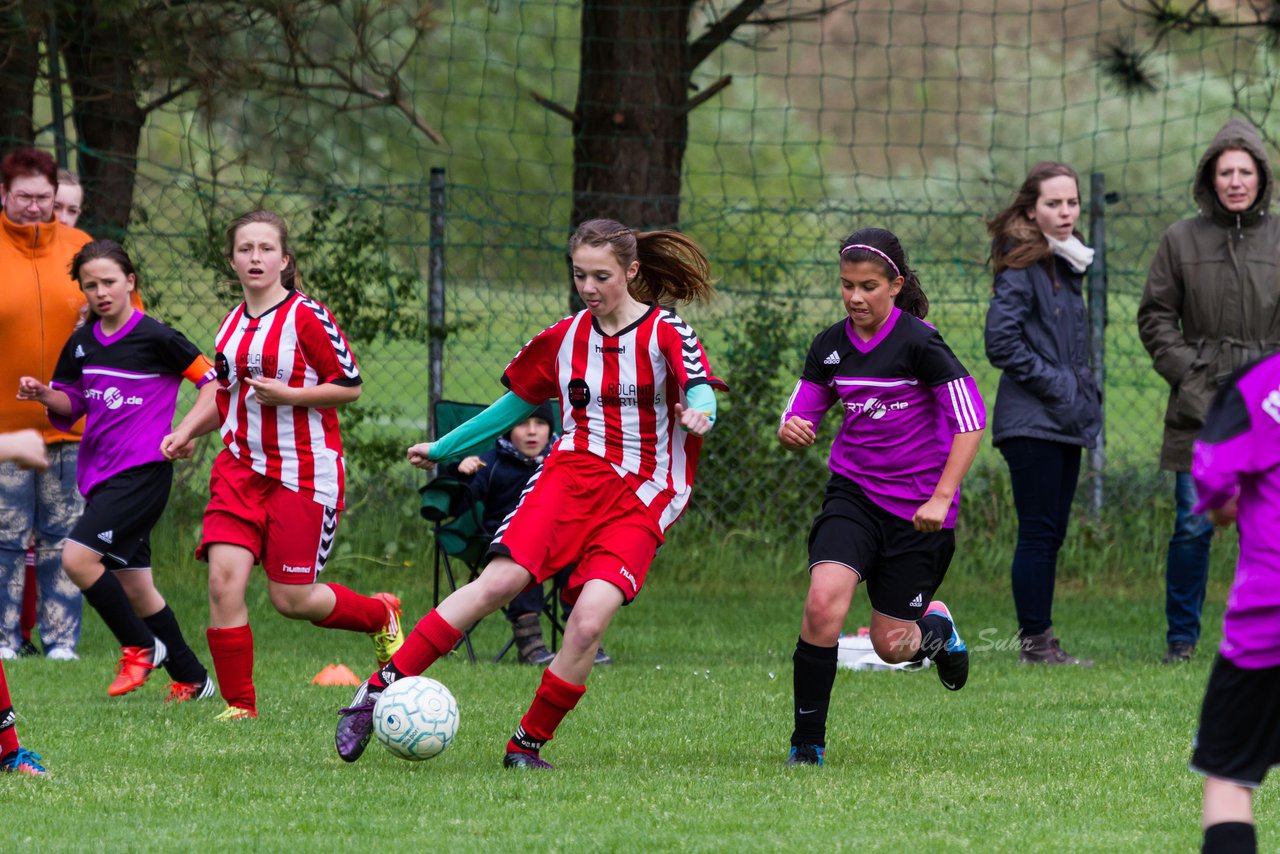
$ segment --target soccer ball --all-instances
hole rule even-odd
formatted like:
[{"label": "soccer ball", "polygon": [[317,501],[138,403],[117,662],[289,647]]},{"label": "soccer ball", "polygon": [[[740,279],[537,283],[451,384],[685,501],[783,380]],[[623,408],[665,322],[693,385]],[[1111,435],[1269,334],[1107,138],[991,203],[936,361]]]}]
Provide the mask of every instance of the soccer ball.
[{"label": "soccer ball", "polygon": [[441,683],[431,678],[417,676],[398,679],[385,689],[375,703],[373,715],[373,734],[392,754],[407,760],[422,760],[432,758],[445,750],[455,737],[459,722],[458,706],[451,692]]}]

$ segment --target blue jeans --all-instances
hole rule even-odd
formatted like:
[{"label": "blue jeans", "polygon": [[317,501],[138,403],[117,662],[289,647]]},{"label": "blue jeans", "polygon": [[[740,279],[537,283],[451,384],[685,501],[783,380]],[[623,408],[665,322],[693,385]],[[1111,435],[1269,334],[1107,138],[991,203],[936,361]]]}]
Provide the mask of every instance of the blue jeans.
[{"label": "blue jeans", "polygon": [[1193,477],[1188,472],[1176,472],[1175,477],[1175,525],[1169,544],[1166,568],[1166,596],[1167,644],[1177,641],[1197,644],[1200,634],[1200,619],[1205,598],[1209,567],[1210,544],[1213,534],[1213,526],[1206,516],[1192,512],[1196,499]]},{"label": "blue jeans", "polygon": [[20,617],[27,545],[33,530],[36,544],[38,600],[37,625],[44,651],[57,647],[74,650],[81,634],[82,594],[62,569],[61,553],[63,541],[83,511],[83,501],[76,483],[78,443],[49,444],[47,450],[51,465],[43,474],[21,469],[11,462],[0,463],[0,645],[15,649],[21,645]]},{"label": "blue jeans", "polygon": [[1072,505],[1077,486],[1082,454],[1081,446],[1048,440],[1020,437],[1003,441],[999,448],[1009,467],[1014,501],[1018,519],[1018,535],[1011,568],[1012,591],[1020,631],[1024,635],[1040,634],[1052,627],[1052,608],[1056,576],[1057,558],[1069,524]]}]

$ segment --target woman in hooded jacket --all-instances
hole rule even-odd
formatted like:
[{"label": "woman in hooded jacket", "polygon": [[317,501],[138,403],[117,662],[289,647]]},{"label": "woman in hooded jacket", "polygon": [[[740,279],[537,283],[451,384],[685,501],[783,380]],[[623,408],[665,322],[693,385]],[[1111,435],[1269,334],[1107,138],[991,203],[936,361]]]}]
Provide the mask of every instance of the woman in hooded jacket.
[{"label": "woman in hooded jacket", "polygon": [[1155,370],[1170,385],[1160,459],[1161,468],[1175,473],[1175,521],[1166,561],[1166,663],[1190,661],[1199,639],[1213,525],[1204,515],[1194,512],[1196,493],[1191,475],[1192,449],[1215,391],[1238,369],[1261,356],[1280,349],[1280,223],[1268,213],[1272,189],[1272,171],[1259,132],[1250,122],[1234,117],[1218,132],[1199,162],[1193,189],[1199,214],[1172,224],[1165,232],[1152,261],[1137,316],[1140,338],[1151,356]]}]

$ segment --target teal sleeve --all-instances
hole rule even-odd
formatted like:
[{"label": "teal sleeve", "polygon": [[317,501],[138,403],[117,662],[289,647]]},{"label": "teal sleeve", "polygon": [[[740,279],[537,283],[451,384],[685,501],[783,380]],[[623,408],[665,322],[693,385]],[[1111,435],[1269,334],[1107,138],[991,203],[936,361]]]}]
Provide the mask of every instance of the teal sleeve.
[{"label": "teal sleeve", "polygon": [[700,410],[707,414],[713,426],[716,420],[717,404],[716,397],[712,386],[708,383],[699,383],[686,391],[686,398],[689,409]]},{"label": "teal sleeve", "polygon": [[537,408],[537,404],[528,403],[513,392],[509,392],[483,411],[434,442],[430,443],[427,457],[436,462],[453,462],[470,455],[477,455],[490,449],[494,440],[529,417]]}]

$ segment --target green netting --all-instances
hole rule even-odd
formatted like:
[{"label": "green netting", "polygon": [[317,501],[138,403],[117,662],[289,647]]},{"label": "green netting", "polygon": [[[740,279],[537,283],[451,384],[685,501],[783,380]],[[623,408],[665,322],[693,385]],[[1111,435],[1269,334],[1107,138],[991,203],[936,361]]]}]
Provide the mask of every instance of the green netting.
[{"label": "green netting", "polygon": [[[1,12],[0,127],[5,143],[65,148],[69,167],[86,173],[88,230],[122,236],[141,265],[152,310],[205,344],[238,292],[220,261],[222,228],[235,214],[262,205],[287,217],[306,288],[335,308],[364,365],[367,393],[351,414],[352,482],[359,501],[412,495],[418,478],[396,451],[426,431],[430,399],[428,296],[432,167],[446,170],[439,256],[447,306],[443,336],[443,393],[452,399],[486,401],[498,395],[501,368],[525,340],[569,310],[563,245],[576,209],[574,186],[593,182],[619,210],[665,212],[707,248],[721,282],[718,300],[686,311],[735,392],[726,405],[725,436],[708,444],[707,474],[735,482],[704,489],[697,510],[727,524],[760,517],[787,527],[800,524],[812,502],[783,500],[821,477],[820,453],[799,467],[784,463],[772,443],[773,424],[810,336],[837,316],[834,244],[855,227],[875,224],[896,230],[920,270],[936,324],[993,399],[996,374],[985,364],[980,333],[990,286],[984,218],[999,209],[1035,160],[1065,159],[1084,176],[1101,172],[1114,201],[1107,206],[1107,483],[1146,493],[1167,488],[1155,470],[1165,391],[1138,340],[1134,316],[1147,265],[1164,227],[1191,212],[1190,175],[1205,144],[1228,117],[1244,112],[1272,139],[1278,127],[1270,118],[1274,55],[1250,28],[1168,35],[1145,57],[1154,85],[1145,96],[1126,94],[1102,62],[1127,40],[1149,45],[1142,21],[1120,3],[983,0],[875,0],[844,5],[797,2],[640,4],[676,23],[645,34],[617,25],[632,4],[550,1],[392,5],[384,2],[201,4],[199,16],[141,2],[10,4]],[[664,95],[689,117],[675,196],[663,195],[653,162],[670,139],[647,138],[641,106],[666,90],[673,69],[660,65],[613,83],[617,104],[586,103],[580,94],[583,55],[602,50],[621,69],[628,54],[657,55],[674,38],[677,58],[697,57],[687,92]],[[102,147],[83,131],[123,95],[147,110],[135,151]],[[586,162],[575,151],[574,122],[605,110],[607,131],[642,142],[625,161]],[[91,43],[99,63],[113,51],[133,62],[133,77],[94,76],[98,89],[84,87],[84,52]],[[694,48],[749,6],[752,20],[703,56]],[[106,180],[123,169],[131,184],[129,200]],[[125,203],[127,221],[95,215]],[[55,88],[49,44],[62,47]],[[34,67],[24,66],[21,46],[38,49]],[[596,15],[604,27],[583,28],[584,15]]]}]

